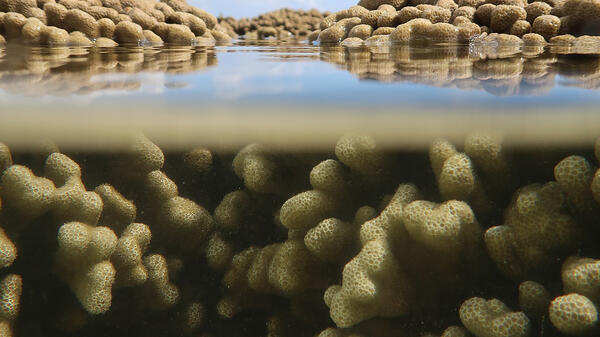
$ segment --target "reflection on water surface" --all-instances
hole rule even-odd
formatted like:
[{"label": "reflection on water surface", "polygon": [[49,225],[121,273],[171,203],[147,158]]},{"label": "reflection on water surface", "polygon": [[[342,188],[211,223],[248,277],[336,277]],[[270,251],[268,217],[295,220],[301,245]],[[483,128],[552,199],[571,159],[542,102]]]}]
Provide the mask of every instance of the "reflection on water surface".
[{"label": "reflection on water surface", "polygon": [[[230,61],[218,66],[216,70],[219,83],[228,83],[231,78],[230,69],[234,69],[237,76],[244,76],[235,67],[242,65],[255,70],[254,74],[270,74],[274,68],[283,67],[285,72],[303,81],[333,82],[332,77],[326,76],[317,69],[301,65],[302,71],[295,73],[290,62],[312,63],[319,60],[336,65],[363,80],[404,83],[465,90],[483,90],[491,94],[503,96],[522,95],[547,95],[554,87],[572,87],[597,90],[600,86],[600,57],[594,54],[578,54],[576,49],[557,46],[546,47],[470,45],[464,46],[413,47],[392,45],[351,47],[335,46],[312,46],[299,42],[262,41],[240,41],[234,45],[211,48],[200,47],[154,48],[128,48],[120,47],[107,49],[63,48],[33,48],[11,45],[0,52],[0,87],[8,94],[29,96],[82,94],[107,90],[126,92],[134,92],[140,88],[142,80],[138,74],[166,74],[173,76],[165,86],[175,90],[188,87],[176,74],[190,74],[211,66],[216,66],[219,55],[227,54]],[[353,85],[368,95],[372,88],[359,82]],[[267,77],[252,85],[268,87],[273,80]],[[236,87],[228,89],[228,97],[235,96]],[[204,76],[200,74],[192,77],[202,82]],[[95,76],[120,73],[118,77]],[[276,98],[277,92],[266,98]]]},{"label": "reflection on water surface", "polygon": [[[11,94],[36,96],[43,95],[56,95],[87,94],[103,90],[134,91],[140,88],[140,80],[134,74],[141,73],[168,73],[173,74],[193,72],[215,65],[217,61],[213,51],[202,48],[183,47],[171,48],[131,48],[91,49],[62,47],[52,48],[32,48],[12,45],[4,51],[0,64],[0,88]],[[117,77],[103,77],[97,75],[123,73],[128,75]]]}]

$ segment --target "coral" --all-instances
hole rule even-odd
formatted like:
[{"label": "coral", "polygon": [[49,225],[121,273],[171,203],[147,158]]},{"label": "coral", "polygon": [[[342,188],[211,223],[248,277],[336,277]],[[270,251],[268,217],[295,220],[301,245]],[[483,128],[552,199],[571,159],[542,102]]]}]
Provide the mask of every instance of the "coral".
[{"label": "coral", "polygon": [[440,337],[469,337],[470,335],[467,329],[464,328],[460,326],[451,326],[444,330],[444,331]]},{"label": "coral", "polygon": [[386,166],[385,156],[377,146],[376,142],[372,137],[364,135],[346,135],[339,139],[335,147],[335,152],[338,159],[352,169],[367,177],[379,176],[385,172]]},{"label": "coral", "polygon": [[543,316],[547,316],[548,307],[552,299],[550,294],[542,284],[532,281],[524,281],[519,286],[519,292],[518,299],[521,310],[531,319],[538,319]]},{"label": "coral", "polygon": [[78,221],[94,225],[98,223],[103,207],[103,202],[99,195],[95,192],[87,191],[81,180],[81,172],[78,164],[65,155],[55,152],[48,156],[44,166],[44,171],[48,178],[52,179],[57,187],[52,196],[52,212],[56,218],[63,222]]},{"label": "coral", "polygon": [[10,239],[2,228],[0,228],[0,269],[8,267],[12,264],[17,257],[17,249],[13,242]]},{"label": "coral", "polygon": [[580,231],[579,227],[572,217],[566,212],[566,199],[557,183],[548,183],[544,185],[529,185],[518,190],[505,214],[504,225],[489,228],[485,233],[484,237],[488,253],[500,270],[511,277],[519,279],[539,269],[546,268],[553,258],[560,256],[571,249]]},{"label": "coral", "polygon": [[167,20],[170,23],[180,24],[188,26],[192,32],[196,35],[201,36],[207,31],[207,27],[204,21],[197,17],[189,13],[179,12],[175,12],[168,17]]},{"label": "coral", "polygon": [[598,314],[596,306],[585,296],[573,293],[555,298],[551,303],[549,309],[549,318],[553,325],[560,331],[566,334],[573,335],[580,335],[588,333],[597,328],[598,322]]},{"label": "coral", "polygon": [[560,30],[561,22],[559,18],[553,15],[539,15],[534,21],[532,27],[532,32],[537,33],[543,36],[546,40],[550,40],[550,39],[558,34]]},{"label": "coral", "polygon": [[432,249],[444,251],[447,254],[451,254],[463,249],[468,249],[478,242],[481,232],[480,227],[471,209],[466,203],[458,201],[452,200],[439,205],[432,202],[422,201],[414,201],[405,206],[402,216],[402,219],[408,233],[412,239]]},{"label": "coral", "polygon": [[388,317],[399,316],[409,312],[409,305],[406,297],[410,292],[410,286],[407,279],[400,269],[396,260],[386,242],[381,240],[372,240],[365,244],[358,255],[353,258],[344,268],[342,285],[335,285],[328,288],[324,296],[324,301],[330,309],[331,319],[341,328],[350,327],[364,320],[377,316]]},{"label": "coral", "polygon": [[11,274],[5,276],[0,283],[0,333],[4,336],[10,337],[13,336],[12,331],[12,326],[18,315],[20,310],[21,295],[23,286],[23,281],[21,275]]},{"label": "coral", "polygon": [[517,337],[521,336],[524,337],[529,335],[531,327],[528,317],[522,312],[512,312],[504,303],[497,299],[486,300],[478,297],[474,297],[465,301],[460,307],[459,312],[460,320],[467,329],[477,337],[501,337],[506,336]]},{"label": "coral", "polygon": [[132,22],[139,25],[144,30],[150,30],[157,24],[157,20],[142,10],[138,8],[133,8],[126,13],[131,18]]},{"label": "coral", "polygon": [[360,0],[358,4],[360,6],[362,6],[370,10],[378,9],[381,6],[386,5],[390,5],[397,9],[401,8],[402,7],[406,4],[406,0]]},{"label": "coral", "polygon": [[316,226],[309,230],[304,238],[304,242],[309,251],[322,260],[329,262],[345,262],[352,253],[355,248],[357,243],[356,236],[359,228],[335,218],[330,218],[322,221]]},{"label": "coral", "polygon": [[378,217],[364,223],[360,231],[360,236],[363,246],[360,252],[349,262],[344,266],[342,284],[330,286],[325,293],[324,298],[325,302],[330,309],[331,317],[338,327],[349,327],[367,319],[377,316],[389,317],[402,315],[409,311],[408,297],[410,297],[410,286],[391,250],[388,242],[392,241],[401,221],[403,207],[410,202],[418,197],[418,193],[415,187],[410,185],[400,185],[390,202]]},{"label": "coral", "polygon": [[227,194],[216,208],[214,212],[214,218],[219,229],[228,232],[235,232],[239,230],[244,220],[244,216],[245,210],[249,207],[250,197],[246,191],[238,190]]},{"label": "coral", "polygon": [[124,287],[142,285],[148,279],[148,274],[142,262],[142,257],[147,249],[151,239],[151,234],[150,229],[147,225],[139,223],[132,223],[125,229],[116,244],[115,250],[111,256],[111,260],[116,270],[116,275],[115,286]]},{"label": "coral", "polygon": [[205,174],[209,172],[212,168],[213,164],[213,156],[210,150],[203,148],[196,148],[184,154],[183,159],[184,164],[188,169],[196,174]]},{"label": "coral", "polygon": [[527,17],[527,12],[522,7],[505,5],[498,5],[492,10],[491,14],[490,23],[490,27],[494,32],[501,33],[507,33],[515,22],[519,20],[525,20]]},{"label": "coral", "polygon": [[140,290],[140,296],[143,302],[153,309],[158,310],[164,309],[172,307],[178,303],[180,299],[180,294],[179,290],[169,279],[169,271],[166,259],[162,255],[156,254],[143,257],[143,264],[147,271],[148,277]]},{"label": "coral", "polygon": [[168,178],[164,172],[157,170],[148,173],[143,181],[142,188],[148,202],[154,206],[157,206],[162,204],[168,200],[177,196],[178,194],[178,187],[172,180]]},{"label": "coral", "polygon": [[568,196],[569,201],[578,212],[587,213],[592,212],[597,206],[594,201],[590,188],[593,179],[595,168],[584,158],[580,156],[569,156],[557,164],[554,168],[554,175],[557,182],[563,190]]},{"label": "coral", "polygon": [[115,280],[115,270],[113,266],[108,260],[114,251],[117,244],[117,236],[107,227],[95,227],[77,222],[69,222],[60,227],[58,234],[58,250],[55,258],[57,271],[60,277],[67,282],[85,310],[91,314],[100,314],[109,310],[112,299],[112,286]]},{"label": "coral", "polygon": [[81,273],[74,276],[70,283],[73,291],[83,307],[89,314],[101,314],[109,310],[112,300],[112,288],[115,278],[115,270],[112,264],[107,261],[103,261],[90,266]]},{"label": "coral", "polygon": [[3,203],[13,208],[20,214],[29,218],[34,218],[48,211],[54,199],[55,187],[51,180],[41,177],[36,177],[29,168],[19,165],[12,165],[4,171],[1,181],[1,191]]},{"label": "coral", "polygon": [[338,193],[343,193],[349,189],[348,181],[350,180],[349,173],[346,167],[338,161],[330,159],[320,163],[311,170],[310,175],[310,184],[314,189],[333,194]]},{"label": "coral", "polygon": [[187,334],[191,334],[196,331],[202,326],[206,310],[202,304],[197,302],[194,302],[187,305],[186,306],[182,314],[182,331]]},{"label": "coral", "polygon": [[280,215],[280,221],[285,227],[291,230],[307,231],[309,229],[316,226],[321,220],[331,217],[335,217],[339,212],[342,205],[338,199],[331,195],[318,190],[310,190],[296,195],[289,199],[281,206]]},{"label": "coral", "polygon": [[63,46],[68,44],[69,40],[69,35],[67,31],[56,27],[48,26],[43,30],[41,31],[40,36],[40,43],[44,45],[57,46]]},{"label": "coral", "polygon": [[151,229],[156,231],[157,240],[171,247],[186,251],[193,250],[206,241],[214,226],[214,221],[211,215],[203,207],[188,199],[180,197],[173,197],[165,202],[160,208],[158,212],[158,216],[159,222]]},{"label": "coral", "polygon": [[95,18],[83,11],[78,9],[69,9],[66,13],[64,19],[64,28],[70,32],[77,31],[81,32],[90,38],[94,38],[98,36],[98,25]]},{"label": "coral", "polygon": [[[441,139],[433,142],[430,147],[429,152],[429,156],[433,171],[438,181],[438,187],[441,195],[444,200],[449,200],[454,199],[468,201],[476,208],[484,211],[488,209],[490,202],[480,182],[472,160],[466,153],[461,153],[457,152],[453,145],[446,141]],[[493,150],[487,150],[483,144],[479,149],[479,144],[470,145],[467,141],[466,149],[469,149],[479,161],[493,160]]]},{"label": "coral", "polygon": [[6,144],[2,143],[0,143],[0,176],[1,178],[3,172],[9,167],[13,164],[12,156],[9,148]]},{"label": "coral", "polygon": [[133,222],[136,216],[136,208],[132,201],[128,200],[122,195],[112,186],[108,184],[104,184],[96,187],[94,190],[100,197],[103,203],[103,207],[99,223],[110,227],[119,232],[121,230]]},{"label": "coral", "polygon": [[152,45],[161,45],[163,44],[163,40],[157,35],[153,32],[149,30],[144,30],[143,32],[144,38],[146,42],[151,44]]},{"label": "coral", "polygon": [[225,271],[229,266],[234,254],[234,248],[231,243],[227,242],[219,232],[214,232],[210,238],[207,244],[205,254],[207,263],[209,267],[215,270],[221,271]]},{"label": "coral", "polygon": [[273,286],[276,290],[287,296],[298,294],[307,289],[316,288],[320,287],[320,281],[322,276],[313,272],[319,264],[315,258],[306,247],[302,241],[288,240],[281,245],[273,255],[271,262],[268,269],[268,276],[269,284]]},{"label": "coral", "polygon": [[585,296],[589,299],[596,302],[600,300],[600,261],[589,258],[582,258],[572,256],[565,260],[562,266],[561,274],[563,285],[563,289],[565,293],[576,293]]},{"label": "coral", "polygon": [[523,36],[531,32],[531,25],[528,21],[522,20],[517,20],[512,26],[509,33],[516,36],[523,38]]},{"label": "coral", "polygon": [[527,11],[527,16],[526,20],[530,23],[532,24],[537,17],[544,15],[549,15],[551,12],[552,8],[553,7],[548,4],[544,2],[537,1],[529,4],[525,7],[526,13]]},{"label": "coral", "polygon": [[11,12],[3,15],[4,27],[4,33],[7,40],[16,39],[20,37],[22,28],[27,22],[27,20],[24,15],[17,13]]},{"label": "coral", "polygon": [[372,26],[365,24],[361,24],[352,28],[348,34],[348,37],[356,37],[364,40],[371,36],[373,30]]},{"label": "coral", "polygon": [[[117,42],[122,44],[124,43],[137,44],[144,39],[143,30],[141,26],[135,23],[131,22],[119,22],[115,27],[114,35]],[[143,167],[144,163],[140,162],[139,165]],[[140,158],[138,159],[141,161],[144,159]],[[156,158],[147,158],[151,160]],[[143,151],[143,147],[139,149]],[[141,143],[139,146],[143,146]],[[149,165],[153,164],[148,163]]]}]

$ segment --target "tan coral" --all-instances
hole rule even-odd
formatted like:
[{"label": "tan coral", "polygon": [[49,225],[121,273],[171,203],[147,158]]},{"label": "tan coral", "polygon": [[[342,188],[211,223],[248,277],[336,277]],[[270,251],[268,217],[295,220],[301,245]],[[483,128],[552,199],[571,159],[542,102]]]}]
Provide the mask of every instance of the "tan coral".
[{"label": "tan coral", "polygon": [[233,257],[234,253],[234,248],[232,244],[224,239],[222,235],[218,232],[214,232],[211,236],[206,247],[205,254],[207,263],[210,268],[219,271],[225,271],[229,266]]},{"label": "tan coral", "polygon": [[4,332],[3,336],[12,337],[12,326],[19,314],[22,290],[23,286],[23,281],[21,275],[11,274],[4,276],[0,284],[0,333]]},{"label": "tan coral", "polygon": [[467,329],[476,336],[481,337],[525,337],[529,335],[531,328],[530,322],[526,315],[522,312],[513,312],[503,303],[499,300],[495,299],[487,300],[478,297],[474,297],[465,301],[460,307],[459,312],[460,320]]},{"label": "tan coral", "polygon": [[136,208],[133,202],[127,199],[122,195],[112,186],[108,184],[104,184],[96,187],[94,190],[100,197],[103,203],[103,207],[99,223],[110,227],[118,231],[125,228],[128,225],[133,222],[136,216]]},{"label": "tan coral", "polygon": [[4,171],[1,181],[2,190],[0,190],[3,202],[29,218],[34,218],[48,211],[53,201],[53,196],[55,191],[55,187],[52,181],[48,179],[40,177],[36,177],[31,170],[24,166],[18,165],[12,165]]},{"label": "tan coral", "polygon": [[1,178],[3,172],[9,167],[13,164],[12,156],[9,148],[6,144],[2,143],[0,143],[0,176]]},{"label": "tan coral", "polygon": [[491,14],[490,23],[490,27],[494,32],[501,33],[507,33],[515,22],[518,20],[525,20],[527,17],[527,12],[521,7],[509,5],[498,5],[492,10]]},{"label": "tan coral", "polygon": [[[135,23],[131,22],[120,22],[115,26],[115,30],[114,32],[115,36],[115,40],[119,43],[137,44],[144,39],[142,27]],[[153,166],[159,168],[163,165],[162,164]],[[151,166],[144,170],[147,170],[154,167]],[[148,159],[152,160],[154,159],[158,160],[159,158]],[[144,146],[143,143],[138,146]],[[139,165],[145,165],[140,162]],[[141,147],[140,150],[144,150]]]},{"label": "tan coral", "polygon": [[293,230],[307,231],[309,229],[316,226],[321,220],[331,217],[336,216],[340,209],[341,205],[339,201],[333,196],[324,192],[316,190],[310,190],[299,194],[287,200],[281,208],[280,215],[281,223],[287,228]]},{"label": "tan coral", "polygon": [[592,183],[595,169],[584,157],[578,156],[569,156],[557,164],[554,168],[554,175],[557,182],[568,196],[576,211],[586,213],[593,211],[597,206],[594,202],[590,187]]},{"label": "tan coral", "polygon": [[239,190],[227,194],[223,199],[219,205],[215,208],[214,215],[215,220],[219,229],[229,232],[235,232],[239,230],[245,219],[244,212],[249,206],[250,200],[251,200],[249,194],[245,191]]},{"label": "tan coral", "polygon": [[148,274],[142,262],[142,257],[147,249],[151,239],[151,234],[150,229],[147,225],[139,223],[132,223],[126,228],[121,236],[118,240],[114,251],[111,256],[111,260],[116,270],[116,276],[115,285],[121,287],[126,287],[142,285],[148,279]]},{"label": "tan coral", "polygon": [[79,31],[86,35],[87,37],[92,38],[98,37],[98,25],[96,19],[87,13],[81,10],[77,9],[69,9],[64,18],[65,25],[65,29],[70,32]]},{"label": "tan coral", "polygon": [[157,170],[148,173],[144,179],[142,184],[142,188],[145,196],[145,199],[155,206],[161,205],[168,200],[178,195],[178,187],[164,172]]},{"label": "tan coral", "polygon": [[399,268],[398,263],[393,255],[386,242],[381,240],[372,240],[365,244],[360,253],[351,260],[344,268],[342,285],[335,285],[328,288],[324,295],[324,300],[330,310],[330,316],[337,326],[343,328],[350,327],[360,322],[376,316],[388,317],[399,316],[409,311],[408,296],[410,292],[410,287],[405,276]]},{"label": "tan coral", "polygon": [[565,260],[562,266],[561,276],[563,283],[563,288],[565,293],[577,293],[586,297],[593,301],[597,301],[600,300],[600,261],[596,259],[576,257],[572,256]]},{"label": "tan coral", "polygon": [[342,193],[348,190],[349,173],[346,167],[338,161],[330,159],[320,163],[311,170],[310,175],[310,182],[312,187],[316,190],[332,193]]},{"label": "tan coral", "polygon": [[144,257],[143,262],[144,266],[147,270],[148,274],[148,279],[140,290],[141,300],[149,305],[150,308],[157,310],[162,310],[172,307],[178,303],[180,299],[180,294],[179,290],[169,279],[169,271],[167,261],[162,255],[154,254]]},{"label": "tan coral", "polygon": [[207,27],[204,21],[197,17],[189,13],[183,12],[176,12],[167,17],[167,22],[171,23],[180,24],[188,26],[193,33],[200,36],[204,34],[207,30]]},{"label": "tan coral", "polygon": [[286,296],[296,295],[307,289],[319,288],[322,275],[318,273],[313,272],[319,265],[319,263],[306,247],[302,241],[288,240],[281,245],[274,255],[268,270],[268,276],[269,282],[273,287]]},{"label": "tan coral", "polygon": [[205,174],[209,172],[212,168],[213,162],[213,155],[209,149],[203,148],[196,148],[184,154],[183,159],[184,164],[189,170],[199,174]]},{"label": "tan coral", "polygon": [[0,228],[0,269],[8,267],[12,264],[17,257],[17,249],[13,242],[10,239],[2,228]]},{"label": "tan coral", "polygon": [[592,332],[597,329],[598,323],[598,314],[597,309],[594,303],[586,297],[578,294],[573,293],[555,298],[551,303],[549,309],[549,318],[553,325],[560,331],[566,334],[573,335],[580,335]]},{"label": "tan coral", "polygon": [[447,253],[453,253],[463,249],[477,245],[481,233],[481,229],[471,209],[466,203],[458,201],[452,200],[439,205],[432,202],[422,201],[415,201],[408,204],[404,209],[402,216],[403,221],[407,231],[412,238],[432,249],[444,251]]},{"label": "tan coral", "polygon": [[375,140],[371,137],[366,135],[347,135],[339,139],[335,147],[335,152],[338,159],[343,163],[347,165],[352,169],[366,176],[375,177],[384,173],[386,165],[385,157],[381,150],[377,147]]},{"label": "tan coral", "polygon": [[115,278],[115,270],[113,266],[108,260],[117,245],[117,237],[111,230],[105,227],[94,227],[76,222],[70,222],[60,227],[58,235],[58,251],[56,255],[56,266],[60,277],[68,283],[85,310],[92,314],[102,314],[110,309],[112,298],[112,288]]},{"label": "tan coral", "polygon": [[351,253],[356,249],[358,228],[352,225],[335,218],[330,218],[322,221],[315,227],[309,230],[304,238],[304,242],[306,246],[314,255],[327,262],[346,262]]},{"label": "tan coral", "polygon": [[548,42],[552,37],[559,35],[561,24],[561,20],[557,17],[553,15],[542,15],[537,17],[534,21],[532,25],[532,32],[542,35]]},{"label": "tan coral", "polygon": [[518,299],[521,310],[526,313],[530,319],[537,319],[547,315],[548,307],[552,298],[550,294],[542,284],[532,281],[524,281],[519,286],[519,294]]},{"label": "tan coral", "polygon": [[544,185],[529,185],[517,191],[505,215],[504,225],[492,227],[487,230],[484,237],[488,253],[497,266],[508,276],[519,279],[541,268],[547,267],[552,260],[571,249],[580,231],[579,227],[575,221],[566,211],[566,199],[557,183],[548,183]]},{"label": "tan coral", "polygon": [[179,249],[185,251],[190,251],[202,245],[212,231],[214,225],[214,221],[211,215],[203,207],[188,199],[180,197],[173,197],[165,202],[160,208],[158,215],[159,222],[151,229],[156,229],[157,240],[170,247]]},{"label": "tan coral", "polygon": [[115,278],[115,270],[112,264],[106,260],[89,267],[81,273],[76,275],[71,282],[71,286],[73,291],[83,307],[89,314],[102,314],[109,310],[112,302],[112,288]]}]

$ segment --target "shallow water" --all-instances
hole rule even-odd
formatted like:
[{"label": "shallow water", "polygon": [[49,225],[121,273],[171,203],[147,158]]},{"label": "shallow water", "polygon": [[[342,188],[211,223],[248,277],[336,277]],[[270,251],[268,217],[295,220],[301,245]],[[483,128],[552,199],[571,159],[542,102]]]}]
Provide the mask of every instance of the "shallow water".
[{"label": "shallow water", "polygon": [[[30,205],[7,191],[11,184],[0,182],[0,223],[19,250],[14,264],[0,272],[20,274],[24,282],[20,314],[11,324],[17,336],[216,336],[312,336],[334,325],[322,296],[327,287],[342,283],[344,263],[318,261],[308,266],[302,256],[310,255],[295,235],[305,235],[280,219],[282,206],[300,192],[317,189],[310,172],[318,164],[333,159],[342,169],[326,172],[333,183],[321,182],[321,188],[334,188],[340,219],[353,224],[349,245],[352,257],[360,252],[357,208],[367,205],[378,215],[400,184],[413,183],[421,192],[420,199],[440,202],[453,198],[468,201],[480,226],[476,244],[483,246],[483,232],[493,226],[510,223],[505,218],[524,185],[534,189],[536,210],[530,224],[553,223],[532,234],[531,245],[517,245],[536,259],[542,236],[565,230],[552,219],[571,220],[579,235],[566,242],[555,256],[543,250],[544,265],[527,276],[543,283],[553,297],[562,295],[560,266],[570,254],[599,258],[597,219],[600,209],[589,189],[596,167],[600,146],[593,143],[600,134],[600,55],[577,55],[555,48],[540,49],[498,48],[494,46],[439,46],[434,48],[395,46],[349,47],[308,45],[300,42],[239,41],[231,45],[211,47],[83,49],[79,48],[30,48],[12,45],[0,51],[0,141],[8,144],[15,164],[26,165],[37,177],[53,175],[47,164],[50,152],[61,151],[77,163],[56,169],[80,168],[82,185],[64,185],[52,191],[50,206],[31,216]],[[57,269],[57,233],[66,221],[82,221],[79,213],[92,209],[77,188],[92,190],[104,183],[112,184],[135,207],[130,221],[146,223],[154,235],[144,255],[161,254],[168,259],[169,278],[181,293],[180,301],[166,309],[150,302],[165,295],[151,285],[113,289],[110,311],[100,315],[89,315]],[[360,333],[364,336],[439,336],[447,326],[461,324],[457,308],[470,296],[497,297],[517,311],[517,283],[505,269],[507,263],[495,265],[482,249],[478,253],[482,261],[455,259],[410,239],[398,256],[416,290],[426,294],[410,314],[392,318],[374,318],[338,334]],[[270,279],[259,292],[246,287],[243,251],[285,242],[301,250],[301,257],[291,258],[289,280],[308,277],[307,288],[287,293],[285,280],[280,284]],[[434,138],[444,137],[465,153],[465,135],[472,135],[468,164],[454,172],[477,192],[451,197],[441,192],[439,176],[427,152]],[[226,269],[207,264],[206,242],[212,234],[222,238],[238,256],[228,277]],[[561,183],[585,186],[565,194],[552,182],[544,193],[535,189],[556,179],[555,166],[569,155],[581,155]],[[193,231],[201,223],[198,209],[167,205],[174,195],[191,200],[216,219],[205,238]],[[247,193],[251,204],[230,207],[239,228],[227,229],[227,215],[217,216],[217,208],[233,191]],[[545,316],[531,322],[531,336],[561,336]],[[109,226],[121,238],[124,225],[110,222],[109,201],[95,220],[99,226]],[[336,142],[347,133],[358,133],[345,139],[348,153],[337,151]],[[145,139],[139,144],[131,141],[137,130],[143,132],[159,149]],[[12,192],[38,188],[32,181],[24,181]],[[202,315],[193,316],[193,307],[202,304]],[[265,146],[239,149],[254,141]],[[188,331],[198,320],[202,316],[201,326]],[[195,160],[189,159],[192,149],[197,149]],[[152,181],[158,171],[164,180]],[[173,228],[163,228],[171,220]],[[583,199],[586,207],[577,209]]]},{"label": "shallow water", "polygon": [[[374,130],[391,145],[407,143],[424,145],[434,136],[458,137],[468,129],[479,128],[501,129],[519,136],[521,142],[579,142],[592,139],[598,130],[590,127],[599,119],[595,111],[600,98],[600,55],[574,55],[555,47],[543,49],[484,46],[453,46],[423,47],[391,46],[354,47],[308,45],[303,42],[239,41],[231,45],[213,47],[131,48],[99,49],[67,48],[30,48],[12,45],[0,52],[0,100],[3,123],[0,128],[5,137],[38,134],[54,138],[79,132],[100,137],[108,129],[125,132],[135,126],[169,140],[174,147],[192,141],[210,142],[214,138],[210,133],[239,135],[231,143],[236,146],[256,139],[277,144],[293,138],[285,145],[318,146],[320,139],[334,140],[339,134],[357,129]],[[192,134],[209,134],[201,139],[189,140]],[[391,120],[406,127],[390,128]],[[556,139],[556,129],[567,136]],[[420,125],[418,135],[414,135],[414,124]],[[170,136],[173,131],[179,133],[177,140]],[[27,143],[27,139],[14,139],[18,143]],[[44,127],[53,123],[61,124],[53,128]],[[448,122],[454,125],[452,129],[444,128]],[[253,135],[243,138],[245,130]],[[538,122],[544,114],[544,126]],[[441,124],[440,113],[447,119]],[[52,132],[61,129],[74,132]],[[259,136],[271,132],[268,138]]]}]

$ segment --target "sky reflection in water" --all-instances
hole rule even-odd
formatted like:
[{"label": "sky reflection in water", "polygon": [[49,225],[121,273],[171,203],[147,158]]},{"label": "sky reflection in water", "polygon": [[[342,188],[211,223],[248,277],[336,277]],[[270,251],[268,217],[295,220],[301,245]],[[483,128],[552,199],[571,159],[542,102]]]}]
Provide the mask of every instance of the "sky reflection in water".
[{"label": "sky reflection in water", "polygon": [[32,49],[12,46],[0,53],[0,102],[57,104],[72,103],[111,103],[117,96],[119,102],[160,102],[170,104],[254,105],[269,104],[311,105],[392,106],[447,105],[494,106],[501,104],[506,106],[589,105],[600,103],[600,58],[596,55],[559,55],[546,51],[540,54],[450,47],[434,49],[400,47],[348,48],[337,46],[309,46],[299,43],[278,44],[273,42],[254,44],[241,42],[235,45],[210,48],[135,49],[98,50],[68,49]]}]

